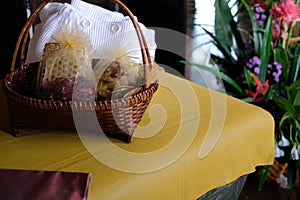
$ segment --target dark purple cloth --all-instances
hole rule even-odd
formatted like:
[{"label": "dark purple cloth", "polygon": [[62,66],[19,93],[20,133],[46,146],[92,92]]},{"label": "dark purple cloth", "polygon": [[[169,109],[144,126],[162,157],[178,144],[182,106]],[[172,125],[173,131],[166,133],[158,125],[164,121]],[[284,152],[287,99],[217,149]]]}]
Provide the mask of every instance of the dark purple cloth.
[{"label": "dark purple cloth", "polygon": [[91,174],[87,173],[75,172],[45,171],[33,170],[20,170],[4,169],[0,169],[0,199],[11,200],[87,200],[88,192],[91,179]]}]

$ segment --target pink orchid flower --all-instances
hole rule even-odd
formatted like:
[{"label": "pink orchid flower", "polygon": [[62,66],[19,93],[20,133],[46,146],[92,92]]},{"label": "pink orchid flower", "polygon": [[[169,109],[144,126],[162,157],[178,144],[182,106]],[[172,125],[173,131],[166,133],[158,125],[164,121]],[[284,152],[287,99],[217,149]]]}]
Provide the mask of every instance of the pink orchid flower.
[{"label": "pink orchid flower", "polygon": [[280,2],[274,3],[272,8],[270,9],[270,13],[275,21],[279,24],[281,24],[284,26],[295,25],[296,22],[300,21],[300,6],[295,4],[296,3],[292,0],[283,0]]},{"label": "pink orchid flower", "polygon": [[275,38],[274,45],[276,47],[279,40],[279,36],[280,37],[284,40],[283,44],[285,44],[288,36],[288,32],[289,28],[295,26],[296,22],[300,21],[300,6],[295,4],[294,0],[283,0],[280,2],[274,3],[272,7],[269,11],[273,18],[273,28],[272,33]]}]

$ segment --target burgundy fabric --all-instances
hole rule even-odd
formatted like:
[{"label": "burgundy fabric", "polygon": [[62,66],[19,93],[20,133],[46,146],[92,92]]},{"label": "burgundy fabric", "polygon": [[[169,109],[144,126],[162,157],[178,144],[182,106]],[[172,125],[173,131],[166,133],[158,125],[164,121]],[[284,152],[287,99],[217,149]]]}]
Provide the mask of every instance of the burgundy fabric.
[{"label": "burgundy fabric", "polygon": [[7,200],[87,200],[89,186],[91,178],[91,174],[88,173],[70,172],[50,171],[26,170],[0,169],[0,199]]}]

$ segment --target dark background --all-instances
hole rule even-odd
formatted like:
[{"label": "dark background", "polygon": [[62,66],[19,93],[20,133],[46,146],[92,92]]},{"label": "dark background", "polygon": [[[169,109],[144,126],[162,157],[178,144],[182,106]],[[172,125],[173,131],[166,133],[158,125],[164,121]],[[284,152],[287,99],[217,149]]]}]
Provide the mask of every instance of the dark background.
[{"label": "dark background", "polygon": [[9,72],[10,65],[16,42],[21,29],[26,19],[26,13],[23,2],[22,0],[0,0],[0,12],[1,26],[0,49],[0,79],[2,79],[4,75]]},{"label": "dark background", "polygon": [[[137,16],[139,21],[147,27],[159,27],[171,29],[186,34],[186,0],[123,0],[122,2],[130,9],[135,16]],[[0,0],[0,18],[2,22],[1,26],[2,32],[2,36],[0,40],[0,79],[2,79],[9,71],[13,53],[15,49],[15,45],[19,34],[26,20],[25,0]],[[178,62],[184,58],[164,50],[159,49],[163,41],[156,33],[156,38],[157,48],[155,57],[157,63],[171,67],[177,71],[184,75],[184,65]],[[115,5],[110,0],[85,0],[85,1],[96,4],[111,10],[114,10]],[[185,49],[185,41],[174,41],[178,50],[184,55]],[[43,0],[31,0],[30,3],[32,10]],[[19,60],[21,59],[17,59],[16,67],[20,65]]]}]

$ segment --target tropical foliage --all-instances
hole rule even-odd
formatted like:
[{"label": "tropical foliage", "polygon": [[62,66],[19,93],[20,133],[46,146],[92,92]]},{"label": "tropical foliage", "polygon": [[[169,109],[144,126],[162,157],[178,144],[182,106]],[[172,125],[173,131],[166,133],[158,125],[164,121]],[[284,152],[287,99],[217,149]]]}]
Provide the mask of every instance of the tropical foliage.
[{"label": "tropical foliage", "polygon": [[[188,61],[183,62],[211,72],[224,81],[226,93],[250,103],[260,106],[268,111],[273,115],[275,122],[275,158],[282,162],[288,162],[288,183],[287,187],[292,187],[295,180],[297,165],[300,172],[299,162],[300,148],[300,58],[299,28],[300,10],[298,0],[280,0],[282,1],[270,0],[266,1],[260,0],[253,1],[237,0],[234,2],[226,0],[215,0],[215,19],[214,32],[209,32],[204,25],[196,24],[196,26],[201,26],[206,33],[210,36],[212,43],[216,46],[221,55],[210,54],[212,62],[217,64],[219,71],[200,63],[195,63]],[[269,166],[265,166],[261,177],[260,190],[264,182],[267,171]],[[237,8],[235,13],[233,8]]]}]

